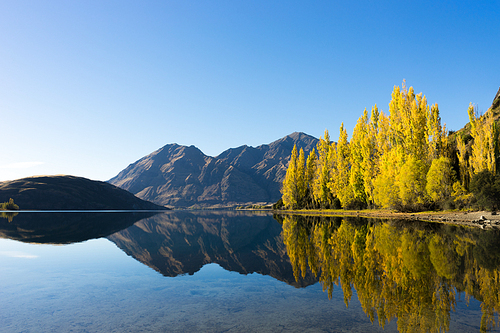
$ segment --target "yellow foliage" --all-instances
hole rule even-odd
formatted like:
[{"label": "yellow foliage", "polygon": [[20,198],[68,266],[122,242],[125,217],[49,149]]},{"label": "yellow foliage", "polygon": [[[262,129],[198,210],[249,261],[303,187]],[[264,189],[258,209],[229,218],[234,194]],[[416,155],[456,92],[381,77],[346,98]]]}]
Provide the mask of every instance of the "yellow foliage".
[{"label": "yellow foliage", "polygon": [[471,176],[485,170],[496,173],[496,159],[498,147],[498,133],[496,125],[493,119],[493,113],[490,111],[482,116],[479,115],[476,108],[470,103],[468,110],[468,113],[471,126],[471,135],[474,139],[472,147],[472,152],[470,158],[470,174]]},{"label": "yellow foliage", "polygon": [[427,174],[427,178],[426,191],[430,198],[435,202],[442,200],[451,196],[453,190],[452,186],[454,179],[454,172],[452,168],[451,163],[449,159],[445,157],[440,157],[433,160],[430,168]]},{"label": "yellow foliage", "polygon": [[415,156],[410,156],[401,169],[398,183],[399,187],[399,197],[402,204],[404,206],[415,204],[423,204],[426,199],[426,193],[425,191],[427,167],[423,161],[419,160]]},{"label": "yellow foliage", "polygon": [[[444,124],[442,126],[438,105],[429,106],[423,93],[415,94],[413,87],[407,89],[404,81],[402,87],[395,86],[392,92],[387,116],[374,105],[369,118],[366,108],[354,128],[352,138],[349,142],[346,128],[341,124],[338,143],[331,142],[327,129],[306,162],[300,155],[297,159],[301,162],[290,163],[290,167],[297,169],[306,164],[304,171],[295,172],[295,180],[300,183],[290,192],[297,192],[301,198],[307,196],[307,200],[291,199],[284,186],[283,200],[287,206],[300,208],[312,201],[316,207],[323,208],[331,207],[339,201],[344,208],[370,206],[374,205],[383,208],[412,209],[426,209],[432,201],[441,203],[452,195],[452,186],[454,179],[451,162],[454,158]],[[471,172],[483,169],[496,170],[495,162],[498,154],[498,132],[490,115],[478,118],[471,108],[469,112],[474,140],[471,156],[468,161],[467,148],[462,138],[457,138],[457,151],[460,176],[463,186],[467,188]]]}]

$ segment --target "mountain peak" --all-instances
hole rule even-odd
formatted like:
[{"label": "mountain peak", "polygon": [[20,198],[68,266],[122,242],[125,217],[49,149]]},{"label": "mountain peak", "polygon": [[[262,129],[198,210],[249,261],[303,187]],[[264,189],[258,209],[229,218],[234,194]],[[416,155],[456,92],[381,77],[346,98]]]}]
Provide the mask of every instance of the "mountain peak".
[{"label": "mountain peak", "polygon": [[313,137],[303,132],[294,132],[290,134],[285,137],[289,137],[295,140],[298,140],[302,138],[311,138]]}]

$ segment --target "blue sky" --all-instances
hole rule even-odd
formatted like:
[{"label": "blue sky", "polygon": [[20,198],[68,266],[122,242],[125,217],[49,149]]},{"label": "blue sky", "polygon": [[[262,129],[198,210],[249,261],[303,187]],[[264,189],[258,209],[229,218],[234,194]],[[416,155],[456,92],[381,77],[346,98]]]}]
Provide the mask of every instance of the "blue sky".
[{"label": "blue sky", "polygon": [[0,181],[42,174],[70,174],[100,180],[107,180],[138,159],[169,143],[198,146],[206,155],[214,156],[231,147],[269,143],[295,131],[302,131],[319,138],[327,128],[335,141],[342,121],[350,133],[365,108],[369,110],[375,104],[386,112],[393,87],[403,82],[426,95],[429,103],[438,103],[442,119],[449,129],[457,130],[467,122],[467,107],[472,101],[482,113],[489,107],[500,84],[500,1],[188,1],[4,1],[0,1],[0,138],[4,151],[0,158]]}]

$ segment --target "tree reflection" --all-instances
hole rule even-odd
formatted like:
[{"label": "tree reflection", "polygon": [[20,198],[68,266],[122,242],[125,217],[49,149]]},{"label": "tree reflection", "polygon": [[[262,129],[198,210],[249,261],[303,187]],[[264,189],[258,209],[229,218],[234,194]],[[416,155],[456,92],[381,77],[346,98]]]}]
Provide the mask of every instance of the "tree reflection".
[{"label": "tree reflection", "polygon": [[13,218],[19,214],[18,212],[0,212],[0,218],[4,218],[8,220],[9,223],[13,221]]},{"label": "tree reflection", "polygon": [[449,331],[450,311],[455,310],[457,294],[464,291],[467,302],[471,295],[481,302],[482,316],[480,327],[482,332],[497,327],[500,307],[500,246],[500,234],[496,231],[485,231],[454,226],[419,222],[387,221],[371,219],[299,216],[284,216],[283,221],[283,239],[297,280],[309,271],[316,275],[330,299],[335,285],[342,288],[345,303],[347,307],[355,289],[363,309],[372,322],[377,318],[379,325],[383,327],[392,320],[396,319],[399,332],[432,332]]}]

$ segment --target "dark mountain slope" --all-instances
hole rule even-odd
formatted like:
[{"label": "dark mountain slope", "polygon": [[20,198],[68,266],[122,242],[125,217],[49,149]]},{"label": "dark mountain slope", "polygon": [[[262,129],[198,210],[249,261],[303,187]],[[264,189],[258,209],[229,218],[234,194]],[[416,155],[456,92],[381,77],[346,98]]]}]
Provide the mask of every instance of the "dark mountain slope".
[{"label": "dark mountain slope", "polygon": [[255,203],[271,203],[277,201],[281,196],[279,190],[286,171],[286,167],[294,144],[308,152],[316,145],[318,139],[302,133],[294,133],[268,145],[262,145],[257,148],[246,146],[230,149],[215,157],[207,156],[194,146],[187,147],[174,144],[167,145],[135,162],[122,171],[115,177],[109,180],[110,183],[134,193],[139,197],[159,204],[180,207],[234,206]]},{"label": "dark mountain slope", "polygon": [[165,208],[140,199],[135,196],[131,193],[107,183],[74,176],[36,176],[10,181],[0,182],[0,202],[7,202],[9,198],[13,198],[15,203],[23,210],[100,210],[104,209],[137,210],[150,210],[165,209]]}]

